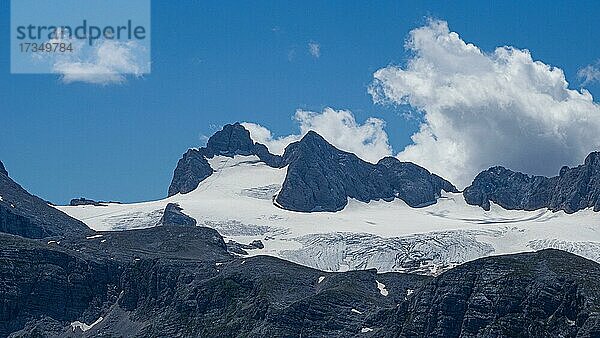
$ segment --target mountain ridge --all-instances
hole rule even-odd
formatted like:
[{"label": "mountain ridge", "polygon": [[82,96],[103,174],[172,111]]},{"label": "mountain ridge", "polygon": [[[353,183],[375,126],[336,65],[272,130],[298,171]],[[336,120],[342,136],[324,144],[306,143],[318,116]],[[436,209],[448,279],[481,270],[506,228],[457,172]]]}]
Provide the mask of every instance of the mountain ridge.
[{"label": "mountain ridge", "polygon": [[302,139],[287,146],[282,156],[271,154],[265,145],[253,142],[248,131],[239,123],[226,125],[219,131],[209,138],[206,147],[188,150],[179,161],[174,173],[168,196],[172,196],[178,193],[186,194],[192,191],[204,180],[214,173],[207,160],[216,156],[254,155],[270,167],[277,168],[287,167],[288,173],[282,185],[282,189],[275,198],[276,205],[288,210],[305,212],[338,211],[345,207],[349,198],[354,198],[361,201],[402,199],[413,208],[435,203],[442,190],[448,192],[459,192],[451,183],[415,164],[407,162],[401,162],[394,158],[385,158],[374,164],[365,161],[353,154],[339,150],[314,131],[309,131]]},{"label": "mountain ridge", "polygon": [[500,166],[493,167],[478,174],[471,185],[464,190],[463,194],[468,204],[480,206],[486,210],[490,209],[490,201],[495,203],[506,209],[529,210],[536,210],[544,208],[554,211],[564,211],[570,214],[591,207],[596,212],[600,211],[600,152],[592,152],[586,158],[583,164],[573,168],[562,166],[558,176],[550,177],[529,175],[513,171]]}]

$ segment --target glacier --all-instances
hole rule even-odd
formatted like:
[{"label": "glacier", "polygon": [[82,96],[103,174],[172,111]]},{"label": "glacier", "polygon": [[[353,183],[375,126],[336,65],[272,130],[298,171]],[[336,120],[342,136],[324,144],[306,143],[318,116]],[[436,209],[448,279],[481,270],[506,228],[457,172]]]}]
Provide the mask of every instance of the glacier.
[{"label": "glacier", "polygon": [[152,227],[157,225],[167,203],[178,203],[185,213],[197,220],[198,225],[214,228],[227,240],[243,243],[260,240],[264,243],[264,249],[247,250],[249,255],[271,255],[325,271],[340,271],[375,268],[380,272],[398,271],[435,275],[459,264],[486,256],[539,250],[545,248],[561,249],[600,262],[600,216],[589,208],[573,214],[543,210],[530,211],[506,210],[493,203],[489,211],[466,203],[461,193],[443,193],[436,204],[420,208],[412,208],[398,198],[390,202],[380,200],[366,203],[350,199],[342,211],[311,213],[289,211],[278,207],[273,201],[284,180],[287,168],[270,168],[256,156],[232,156],[216,156],[208,161],[215,172],[191,192],[155,201],[127,204],[109,203],[105,205],[56,206],[56,208],[83,222],[96,231],[114,231]]}]

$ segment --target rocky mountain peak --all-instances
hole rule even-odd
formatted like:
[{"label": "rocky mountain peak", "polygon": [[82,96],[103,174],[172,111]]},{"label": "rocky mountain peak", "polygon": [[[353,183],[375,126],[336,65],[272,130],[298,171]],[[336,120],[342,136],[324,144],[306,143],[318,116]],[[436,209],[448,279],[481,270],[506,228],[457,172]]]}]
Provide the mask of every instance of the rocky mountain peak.
[{"label": "rocky mountain peak", "polygon": [[216,132],[213,136],[210,137],[207,143],[206,149],[210,151],[214,157],[214,155],[250,155],[253,153],[254,143],[250,136],[250,132],[238,122],[232,124],[228,124],[223,127],[221,131]]}]

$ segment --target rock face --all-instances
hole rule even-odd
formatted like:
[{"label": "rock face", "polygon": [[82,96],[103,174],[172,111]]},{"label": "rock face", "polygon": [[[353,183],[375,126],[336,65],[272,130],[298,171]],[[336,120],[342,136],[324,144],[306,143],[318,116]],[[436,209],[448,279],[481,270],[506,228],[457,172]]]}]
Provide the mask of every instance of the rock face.
[{"label": "rock face", "polygon": [[387,323],[394,326],[393,333],[383,333],[376,336],[389,337],[557,337],[597,337],[600,332],[600,264],[558,250],[544,250],[538,252],[485,258],[464,264],[441,275],[415,291],[407,306],[399,306]]},{"label": "rock face", "polygon": [[209,139],[206,146],[207,154],[210,157],[217,155],[233,156],[236,155],[253,155],[254,143],[250,137],[250,132],[238,123],[234,124],[228,124],[224,126],[222,130],[216,133],[211,137]]},{"label": "rock face", "polygon": [[456,188],[447,181],[414,164],[401,162],[394,158],[389,157],[381,160],[376,164],[365,162],[353,154],[339,150],[330,144],[315,132],[310,131],[298,142],[290,144],[283,155],[282,166],[288,165],[287,175],[275,202],[285,209],[304,212],[325,211],[339,211],[346,206],[349,197],[365,202],[381,199],[388,200],[400,198],[413,208],[435,203],[442,190],[449,192],[457,192]]},{"label": "rock face", "polygon": [[189,149],[178,162],[173,178],[168,191],[168,197],[181,193],[184,194],[192,191],[197,188],[198,184],[212,174],[213,170],[205,157],[200,150],[193,149]]},{"label": "rock face", "polygon": [[0,232],[12,234],[30,238],[41,238],[53,236],[75,236],[88,234],[94,232],[83,223],[70,217],[62,212],[48,205],[48,203],[37,197],[30,194],[6,175],[0,172]]},{"label": "rock face", "polygon": [[196,226],[197,223],[195,219],[187,215],[182,212],[183,209],[176,203],[168,203],[160,220],[158,225],[167,226],[171,226],[175,225],[184,226]]},{"label": "rock face", "polygon": [[79,198],[71,199],[70,203],[69,204],[70,206],[74,206],[89,205],[98,206],[102,205],[101,203],[93,200],[87,199],[83,197]]},{"label": "rock face", "polygon": [[463,192],[466,202],[473,205],[478,205],[489,211],[491,201],[507,209],[532,210],[547,208],[553,211],[563,210],[569,214],[587,208],[592,208],[596,211],[600,211],[600,152],[593,152],[586,158],[584,164],[574,168],[562,167],[559,176],[549,178],[542,176],[532,176],[512,171],[502,167],[493,167],[477,175],[471,186],[467,187]]},{"label": "rock face", "polygon": [[214,172],[207,160],[216,156],[255,155],[257,156],[268,165],[274,167],[279,167],[281,161],[281,157],[270,153],[265,145],[258,143],[254,143],[250,137],[250,133],[239,123],[225,125],[221,131],[219,131],[209,138],[206,147],[188,150],[178,162],[168,193],[169,197],[179,193],[186,194],[196,189],[199,183],[208,177]]}]

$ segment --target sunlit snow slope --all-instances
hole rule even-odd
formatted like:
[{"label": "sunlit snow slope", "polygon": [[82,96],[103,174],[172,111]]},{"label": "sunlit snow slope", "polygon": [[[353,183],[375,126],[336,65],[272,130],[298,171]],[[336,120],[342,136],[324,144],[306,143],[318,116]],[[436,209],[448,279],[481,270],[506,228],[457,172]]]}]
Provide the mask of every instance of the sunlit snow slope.
[{"label": "sunlit snow slope", "polygon": [[265,245],[264,249],[249,250],[250,255],[264,254],[276,256],[309,266],[330,271],[353,269],[376,268],[380,271],[411,271],[434,274],[453,265],[487,255],[536,250],[549,247],[562,249],[600,262],[600,214],[585,210],[569,215],[562,212],[554,213],[546,210],[530,211],[510,211],[493,204],[490,211],[466,204],[461,194],[446,194],[435,205],[417,209],[408,207],[401,199],[390,202],[379,201],[367,203],[351,200],[344,210],[334,213],[302,213],[283,210],[273,204],[273,199],[285,177],[286,169],[275,169],[267,166],[254,156],[218,157],[209,160],[215,173],[201,183],[195,191],[184,195],[179,194],[163,200],[132,204],[110,204],[106,206],[62,206],[57,208],[82,221],[95,230],[104,231],[151,227],[157,224],[167,203],[172,202],[179,203],[185,213],[196,219],[199,225],[215,228],[226,238],[243,244],[259,238]]}]

